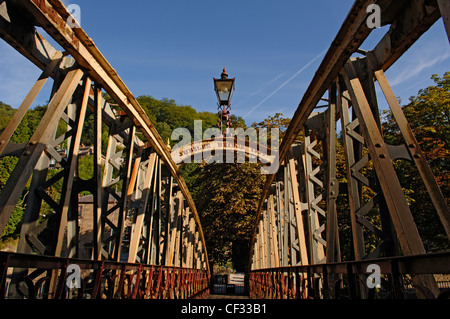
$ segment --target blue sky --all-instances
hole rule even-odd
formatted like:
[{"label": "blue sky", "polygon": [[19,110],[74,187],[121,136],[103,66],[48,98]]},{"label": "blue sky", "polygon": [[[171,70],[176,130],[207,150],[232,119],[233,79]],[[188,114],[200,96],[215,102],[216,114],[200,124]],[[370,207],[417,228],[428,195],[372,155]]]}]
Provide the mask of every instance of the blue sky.
[{"label": "blue sky", "polygon": [[[81,25],[136,97],[143,94],[159,99],[166,97],[173,99],[179,104],[192,106],[199,111],[216,112],[217,107],[212,78],[219,77],[224,66],[231,77],[236,77],[236,90],[232,100],[232,113],[245,118],[247,125],[279,112],[288,117],[292,116],[324,55],[353,4],[353,0],[325,0],[321,1],[287,0],[234,0],[224,1],[210,0],[122,1],[90,0],[65,0],[64,4],[77,3],[81,9]],[[386,73],[396,94],[404,103],[421,88],[432,84],[431,75],[450,71],[450,47],[444,30],[442,18]],[[0,100],[17,108],[41,72],[0,39]],[[375,31],[361,48],[370,50],[385,31],[386,27]],[[34,105],[48,101],[50,83],[37,98]],[[384,100],[380,98],[380,108],[387,108]]]}]

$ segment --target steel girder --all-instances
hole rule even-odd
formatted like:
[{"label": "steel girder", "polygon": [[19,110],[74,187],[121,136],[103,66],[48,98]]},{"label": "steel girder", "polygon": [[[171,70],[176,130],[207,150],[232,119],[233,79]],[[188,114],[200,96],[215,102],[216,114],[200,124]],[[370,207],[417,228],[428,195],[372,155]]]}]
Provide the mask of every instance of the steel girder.
[{"label": "steel girder", "polygon": [[[17,163],[0,195],[0,234],[4,228],[30,178],[29,192],[25,201],[25,212],[18,249],[19,253],[102,260],[124,261],[135,263],[209,270],[206,248],[199,218],[194,203],[170,153],[141,107],[113,69],[81,28],[71,29],[66,22],[69,15],[61,1],[4,1],[0,7],[0,36],[43,71],[41,75],[0,137],[0,157],[12,156],[17,158]],[[54,80],[49,104],[30,141],[19,145],[12,142],[11,138],[37,95],[50,77]],[[88,120],[94,122],[94,132],[90,136],[93,173],[89,180],[83,180],[77,172],[80,156],[81,138],[85,133],[84,126]],[[34,27],[39,25],[63,47],[64,53],[53,48]],[[39,213],[43,204],[51,208],[52,216],[39,223]],[[54,294],[57,285],[58,271],[54,270],[48,290]],[[16,268],[15,279],[29,275],[26,270]],[[90,193],[89,203],[85,204],[79,195]],[[102,133],[108,131],[108,143],[102,142]],[[54,194],[54,185],[60,185],[61,193]],[[102,96],[104,91],[112,98],[107,101]]]}]

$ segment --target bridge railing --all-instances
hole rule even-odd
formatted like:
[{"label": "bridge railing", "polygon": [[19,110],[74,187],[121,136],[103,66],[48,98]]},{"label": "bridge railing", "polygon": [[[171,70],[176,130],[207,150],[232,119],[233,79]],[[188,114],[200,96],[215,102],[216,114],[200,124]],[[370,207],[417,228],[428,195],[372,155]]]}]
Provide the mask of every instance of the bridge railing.
[{"label": "bridge railing", "polygon": [[[209,294],[209,274],[207,270],[176,267],[158,266],[108,261],[99,261],[12,253],[0,252],[0,299],[11,298],[43,299],[180,299],[201,298]],[[16,280],[16,291],[8,290],[13,268],[26,271],[23,276],[15,272]],[[52,275],[56,277],[54,289],[50,289]]]},{"label": "bridge railing", "polygon": [[450,294],[449,284],[450,276],[450,253],[438,253],[427,255],[407,256],[347,262],[285,267],[262,269],[251,271],[249,275],[249,286],[250,298],[261,299],[367,299],[396,299],[415,298],[415,289],[419,290],[430,299],[436,298],[427,287],[413,283],[412,278],[418,275],[434,276],[441,292],[437,298],[448,298]]},{"label": "bridge railing", "polygon": [[[332,273],[349,282],[351,296],[364,297],[364,289],[354,290],[359,281],[353,278],[355,274],[363,274],[368,270],[352,268],[372,260],[374,264],[386,257],[401,256],[420,256],[435,248],[428,246],[432,238],[426,238],[418,221],[418,214],[410,203],[397,161],[407,161],[421,185],[409,185],[416,191],[419,186],[428,193],[423,202],[429,201],[434,207],[425,213],[441,226],[440,236],[450,239],[450,210],[448,206],[448,195],[442,191],[431,167],[386,76],[385,72],[442,16],[446,24],[450,15],[450,10],[439,1],[430,3],[424,11],[424,1],[375,1],[381,10],[382,26],[389,26],[382,40],[371,50],[367,50],[367,40],[372,31],[366,22],[368,18],[368,8],[374,1],[364,0],[356,0],[301,100],[283,137],[279,150],[280,166],[276,174],[268,175],[259,203],[253,231],[249,267],[252,271],[252,295],[258,297],[285,297],[292,293],[291,285],[302,287],[305,278],[310,281],[308,290],[296,289],[295,297],[300,292],[311,298],[317,290],[315,272],[325,279],[321,285],[326,286]],[[408,275],[419,298],[427,298],[430,290],[435,298],[440,294],[437,280],[433,277],[435,264],[421,257],[417,261],[425,263],[419,273],[414,270],[400,270],[399,274]],[[379,103],[387,103],[392,114],[392,123],[398,126],[400,142],[395,144],[385,137]],[[394,273],[387,261],[381,269],[387,275]],[[355,263],[339,263],[354,257]],[[377,85],[384,94],[377,94]],[[438,249],[447,249],[444,244]]]}]

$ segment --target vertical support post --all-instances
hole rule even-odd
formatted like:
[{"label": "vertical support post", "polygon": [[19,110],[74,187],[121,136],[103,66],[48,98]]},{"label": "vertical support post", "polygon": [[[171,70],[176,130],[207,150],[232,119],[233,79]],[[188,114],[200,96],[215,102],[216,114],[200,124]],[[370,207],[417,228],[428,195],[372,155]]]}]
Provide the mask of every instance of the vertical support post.
[{"label": "vertical support post", "polygon": [[353,177],[353,172],[357,172],[354,168],[356,161],[352,136],[348,133],[352,132],[352,135],[358,138],[360,142],[364,142],[363,138],[360,135],[353,131],[355,127],[359,123],[358,119],[351,121],[350,119],[348,97],[343,95],[343,94],[339,88],[337,104],[341,117],[341,122],[346,166],[346,170],[350,215],[352,228],[353,248],[355,260],[360,260],[365,256],[363,230],[361,226],[357,221],[356,216],[356,211],[361,207],[360,198],[360,190],[359,181]]},{"label": "vertical support post", "polygon": [[8,124],[4,129],[0,137],[0,154],[2,154],[4,150],[14,133],[14,132],[19,125],[32,103],[50,76],[50,75],[59,64],[62,58],[62,51],[57,51],[51,61],[47,66],[39,78],[35,83],[11,119]]},{"label": "vertical support post", "polygon": [[293,200],[294,201],[295,215],[296,227],[300,257],[299,263],[302,265],[308,265],[309,263],[307,249],[307,242],[304,225],[302,213],[302,204],[300,198],[298,181],[295,163],[295,160],[291,150],[290,155],[289,162],[291,180]]},{"label": "vertical support post", "polygon": [[326,181],[327,185],[326,190],[327,194],[326,198],[327,204],[327,241],[326,252],[327,262],[336,262],[340,261],[339,235],[338,230],[338,224],[336,206],[336,200],[339,193],[339,182],[336,178],[336,150],[337,146],[336,129],[336,115],[337,93],[336,83],[333,83],[329,91],[329,107],[325,114],[326,137],[325,144],[327,169],[326,170]]}]

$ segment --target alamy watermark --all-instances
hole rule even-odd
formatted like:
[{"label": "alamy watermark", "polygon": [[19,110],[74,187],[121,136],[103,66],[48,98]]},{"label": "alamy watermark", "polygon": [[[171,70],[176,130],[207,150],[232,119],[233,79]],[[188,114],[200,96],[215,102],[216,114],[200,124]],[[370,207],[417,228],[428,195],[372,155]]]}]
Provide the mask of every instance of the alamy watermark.
[{"label": "alamy watermark", "polygon": [[219,128],[208,128],[203,132],[201,120],[194,120],[194,137],[187,128],[178,128],[173,131],[171,137],[172,141],[179,141],[173,148],[171,153],[173,161],[178,164],[185,163],[202,163],[203,161],[209,164],[216,163],[244,163],[248,158],[248,162],[253,163],[259,162],[264,164],[261,168],[261,174],[273,174],[277,172],[279,163],[279,158],[278,154],[279,146],[279,128],[272,128],[270,131],[270,145],[268,144],[269,136],[269,131],[265,128],[256,129],[252,127],[247,129],[239,128],[229,128],[225,137]]}]

